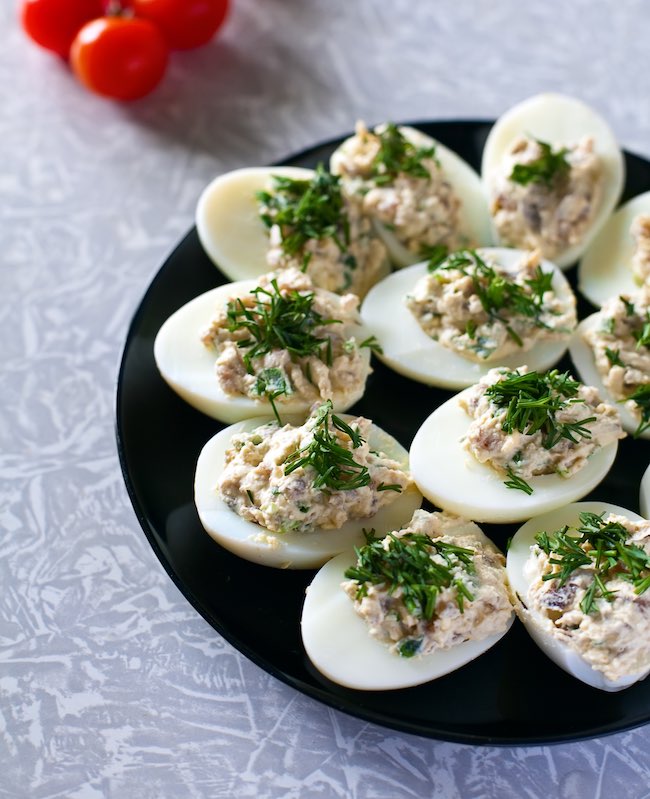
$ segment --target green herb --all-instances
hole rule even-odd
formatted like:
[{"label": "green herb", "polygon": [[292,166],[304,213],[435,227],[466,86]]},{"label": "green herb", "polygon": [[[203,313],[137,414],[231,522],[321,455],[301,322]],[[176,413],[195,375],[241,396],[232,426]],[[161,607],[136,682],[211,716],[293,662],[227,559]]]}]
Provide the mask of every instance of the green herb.
[{"label": "green herb", "polygon": [[367,347],[373,352],[379,354],[383,354],[383,349],[375,335],[371,335],[359,344],[359,348]]},{"label": "green herb", "polygon": [[511,468],[507,468],[506,473],[509,479],[503,483],[508,488],[522,491],[528,495],[533,494],[533,488],[524,480],[513,472]]},{"label": "green herb", "polygon": [[422,644],[422,638],[403,638],[397,645],[397,650],[400,656],[407,658],[413,657],[419,650]]},{"label": "green herb", "polygon": [[465,331],[470,339],[474,339],[476,334],[477,326],[476,322],[471,319],[467,321]]},{"label": "green herb", "polygon": [[250,501],[252,505],[255,505],[254,495],[250,489],[246,489],[246,492]]},{"label": "green herb", "polygon": [[605,349],[605,354],[607,358],[612,366],[616,365],[617,366],[625,367],[625,364],[620,357],[620,349],[614,350],[607,347]]},{"label": "green herb", "polygon": [[[541,318],[544,312],[543,299],[545,293],[552,289],[553,272],[545,272],[538,265],[534,276],[522,285],[509,279],[489,265],[475,250],[460,250],[450,255],[434,267],[428,266],[429,271],[459,271],[464,275],[471,278],[474,292],[491,322],[499,321],[504,324],[508,334],[518,346],[523,346],[522,339],[512,328],[504,317],[503,312],[529,319],[534,326],[545,329],[549,327]],[[471,339],[475,336],[475,328],[465,329]]]},{"label": "green herb", "polygon": [[317,475],[313,482],[313,487],[319,489],[350,490],[370,484],[371,479],[368,468],[356,462],[349,448],[341,444],[338,436],[330,431],[330,425],[349,438],[353,449],[359,448],[364,441],[359,432],[333,413],[330,399],[316,410],[313,426],[313,440],[306,446],[290,454],[285,461],[284,474],[288,475],[297,469],[311,467]]},{"label": "green herb", "polygon": [[645,384],[640,386],[623,401],[631,400],[635,402],[641,413],[641,420],[633,435],[634,439],[638,437],[650,427],[650,384]]},{"label": "green herb", "polygon": [[449,253],[448,245],[440,244],[441,243],[433,245],[422,245],[420,249],[420,254],[423,260],[427,260],[427,270],[431,272],[435,270],[447,257]]},{"label": "green herb", "polygon": [[410,613],[427,621],[434,617],[438,595],[446,588],[454,587],[458,608],[463,612],[465,599],[471,601],[473,596],[466,584],[458,575],[459,568],[470,574],[474,573],[473,550],[464,548],[417,533],[406,533],[399,537],[391,532],[388,536],[388,548],[371,533],[366,533],[366,545],[356,549],[357,565],[346,570],[345,577],[357,581],[357,600],[366,595],[368,584],[384,584],[389,594],[401,588],[404,604]]},{"label": "green herb", "polygon": [[610,334],[613,334],[615,329],[615,321],[612,317],[608,317],[602,321],[602,331]]},{"label": "green herb", "polygon": [[624,305],[626,312],[626,316],[634,316],[636,313],[635,307],[633,302],[631,302],[625,297],[621,295],[619,298]]},{"label": "green herb", "polygon": [[[294,255],[301,251],[308,241],[332,238],[342,252],[348,247],[350,239],[348,219],[345,210],[339,177],[327,172],[322,165],[319,165],[313,178],[306,180],[296,179],[280,176],[273,176],[274,184],[272,192],[257,192],[256,197],[262,207],[260,216],[264,224],[269,228],[275,225],[279,226],[282,238],[282,249],[289,255]],[[303,260],[303,272],[310,260],[306,255],[307,261]]]},{"label": "green herb", "polygon": [[637,350],[641,347],[650,347],[650,315],[646,312],[646,318],[641,329],[632,332],[632,334],[637,343]]},{"label": "green herb", "polygon": [[265,396],[269,401],[272,407],[273,412],[279,425],[283,425],[280,417],[275,404],[275,400],[281,396],[291,393],[289,383],[283,371],[276,367],[272,367],[261,370],[257,373],[253,393],[258,396]]},{"label": "green herb", "polygon": [[567,148],[562,148],[553,152],[551,145],[540,140],[536,140],[541,150],[540,157],[528,163],[514,165],[509,179],[523,186],[533,183],[549,186],[556,179],[564,179],[570,171],[570,165],[566,158]]},{"label": "green herb", "polygon": [[380,148],[372,163],[372,176],[376,185],[380,186],[392,183],[398,175],[403,174],[418,178],[430,179],[430,172],[421,161],[428,159],[435,159],[435,147],[422,148],[414,146],[400,131],[394,123],[388,123],[379,135]]},{"label": "green herb", "polygon": [[540,431],[542,438],[542,446],[546,449],[552,449],[562,438],[578,444],[578,438],[591,438],[591,432],[585,425],[597,420],[594,415],[574,422],[559,422],[556,417],[558,412],[572,404],[585,402],[578,396],[580,383],[571,378],[568,372],[561,374],[555,369],[544,373],[532,372],[524,374],[514,371],[507,374],[499,381],[487,387],[485,394],[498,409],[507,409],[501,424],[503,431],[510,434],[515,430],[531,436]]},{"label": "green herb", "polygon": [[398,493],[402,493],[402,487],[398,484],[384,484],[382,481],[377,487],[376,491],[394,491]]},{"label": "green herb", "polygon": [[270,289],[258,287],[251,291],[256,300],[255,307],[247,308],[240,298],[230,301],[227,306],[228,332],[246,331],[249,335],[237,342],[238,347],[248,350],[243,356],[244,365],[250,374],[254,373],[252,360],[277,349],[286,349],[293,359],[316,356],[329,365],[332,361],[331,338],[315,336],[314,331],[317,327],[341,323],[341,320],[325,318],[313,308],[314,292],[301,293],[295,289],[281,294],[276,280],[272,280]]},{"label": "green herb", "polygon": [[[585,567],[593,571],[593,578],[580,604],[583,613],[588,614],[597,610],[596,599],[601,598],[611,602],[615,594],[606,588],[606,581],[611,577],[629,580],[634,586],[635,594],[643,594],[650,586],[650,558],[641,547],[627,543],[630,532],[619,522],[605,522],[602,515],[584,512],[579,514],[580,526],[576,528],[565,527],[549,536],[545,531],[534,537],[541,550],[549,556],[549,562],[557,567],[552,573],[544,575],[543,580],[557,579],[560,586],[564,585],[576,570]],[[573,529],[577,535],[568,533]]]}]

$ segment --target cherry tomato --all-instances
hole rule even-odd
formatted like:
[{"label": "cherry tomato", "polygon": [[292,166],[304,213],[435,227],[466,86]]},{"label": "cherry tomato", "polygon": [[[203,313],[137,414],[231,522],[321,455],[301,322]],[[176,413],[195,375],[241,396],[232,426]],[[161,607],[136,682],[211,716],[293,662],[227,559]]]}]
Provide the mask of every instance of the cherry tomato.
[{"label": "cherry tomato", "polygon": [[162,33],[150,20],[116,16],[98,19],[86,24],[79,32],[72,45],[70,59],[73,71],[82,84],[92,91],[111,98],[123,100],[132,100],[140,98],[152,91],[163,77],[168,59],[168,48]]},{"label": "cherry tomato", "polygon": [[228,12],[229,0],[131,0],[130,5],[137,17],[149,19],[161,29],[171,49],[190,49],[207,43],[223,23]]},{"label": "cherry tomato", "polygon": [[103,0],[23,0],[20,6],[20,17],[23,28],[30,38],[42,47],[55,52],[67,60],[72,42],[84,24],[103,15]]}]

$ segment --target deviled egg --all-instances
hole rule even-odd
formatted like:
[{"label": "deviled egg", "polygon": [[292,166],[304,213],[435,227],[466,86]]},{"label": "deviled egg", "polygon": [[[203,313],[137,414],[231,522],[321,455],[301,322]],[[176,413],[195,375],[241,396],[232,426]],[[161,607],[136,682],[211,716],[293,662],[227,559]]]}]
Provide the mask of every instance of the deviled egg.
[{"label": "deviled egg", "polygon": [[463,246],[487,245],[491,243],[490,220],[479,176],[467,163],[451,150],[415,128],[387,123],[371,131],[360,121],[353,136],[345,140],[333,154],[330,163],[331,172],[340,176],[343,190],[351,202],[359,207],[364,215],[371,219],[385,244],[395,265],[402,267],[420,261],[431,248],[442,247],[451,250]]},{"label": "deviled egg", "polygon": [[495,237],[501,244],[524,248],[539,248],[544,256],[563,268],[568,267],[581,256],[610,216],[621,195],[625,172],[622,152],[610,127],[592,108],[574,98],[559,94],[545,93],[530,98],[515,106],[499,118],[490,132],[483,151],[482,174],[487,190]]},{"label": "deviled egg", "polygon": [[365,327],[379,342],[378,357],[397,372],[420,382],[451,389],[464,388],[476,382],[495,364],[513,368],[525,362],[533,369],[544,370],[555,364],[563,356],[576,323],[575,297],[564,275],[549,261],[541,261],[538,254],[503,248],[482,248],[475,251],[461,250],[441,260],[418,264],[395,272],[373,287],[362,304],[361,315]]},{"label": "deviled egg", "polygon": [[605,302],[601,310],[581,321],[570,343],[570,354],[582,381],[598,387],[608,399],[618,404],[623,429],[635,437],[650,438],[650,286],[636,294],[616,296]]},{"label": "deviled egg", "polygon": [[154,356],[161,375],[180,396],[202,412],[228,423],[254,416],[268,415],[275,406],[284,413],[306,413],[314,402],[331,399],[336,410],[346,410],[363,395],[370,368],[370,338],[360,323],[357,296],[352,294],[342,296],[314,287],[309,276],[295,269],[263,275],[260,279],[226,284],[203,294],[180,308],[161,327],[154,344]]},{"label": "deviled egg", "polygon": [[383,690],[403,688],[431,681],[463,666],[495,645],[510,627],[514,617],[501,553],[475,523],[446,513],[417,511],[406,527],[381,537],[368,533],[365,545],[352,552],[343,553],[326,564],[308,587],[301,620],[301,630],[305,651],[314,665],[324,676],[346,687],[363,690]]},{"label": "deviled egg", "polygon": [[484,522],[517,522],[583,497],[603,479],[614,462],[619,438],[624,437],[617,409],[603,402],[596,389],[577,383],[568,373],[560,374],[555,369],[545,373],[529,372],[525,366],[515,370],[494,368],[476,384],[439,406],[422,424],[415,436],[410,449],[412,477],[425,497],[446,510]]},{"label": "deviled egg", "polygon": [[517,612],[532,638],[547,656],[568,673],[592,687],[607,691],[618,691],[646,677],[650,670],[650,638],[647,591],[650,586],[650,522],[623,508],[603,502],[584,502],[566,506],[527,521],[513,537],[508,550],[507,571],[510,584],[517,597]]},{"label": "deviled egg", "polygon": [[633,198],[624,204],[609,218],[584,254],[578,269],[578,286],[581,293],[594,305],[600,306],[615,294],[630,294],[650,278],[650,191]]},{"label": "deviled egg", "polygon": [[269,271],[293,267],[307,272],[319,287],[339,293],[350,291],[363,296],[371,285],[388,273],[390,267],[385,247],[377,237],[369,220],[362,216],[357,205],[347,201],[341,190],[339,179],[320,167],[316,170],[285,167],[256,167],[236,170],[217,177],[204,190],[197,205],[196,224],[199,238],[206,252],[224,274],[232,280],[251,279]]},{"label": "deviled egg", "polygon": [[315,410],[303,425],[296,418],[281,426],[277,422],[249,419],[222,430],[207,442],[198,459],[195,480],[195,502],[201,523],[212,538],[227,549],[250,561],[280,568],[316,568],[333,556],[363,542],[363,529],[396,529],[407,522],[423,500],[408,474],[408,454],[397,441],[366,419],[334,415],[330,401]]}]

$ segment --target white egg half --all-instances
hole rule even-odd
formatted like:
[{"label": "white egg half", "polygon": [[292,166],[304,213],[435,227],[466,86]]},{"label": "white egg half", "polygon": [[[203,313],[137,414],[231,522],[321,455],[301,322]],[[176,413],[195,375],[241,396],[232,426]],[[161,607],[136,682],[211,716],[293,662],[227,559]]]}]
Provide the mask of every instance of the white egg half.
[{"label": "white egg half", "polygon": [[437,408],[424,422],[414,437],[409,454],[413,478],[424,496],[441,508],[480,522],[505,523],[522,521],[583,497],[599,484],[613,464],[617,450],[617,442],[607,445],[594,453],[582,469],[567,479],[554,474],[532,477],[526,481],[533,489],[532,495],[505,486],[503,482],[505,478],[489,465],[480,463],[463,448],[462,441],[472,420],[459,404],[459,399],[470,390],[466,389]]},{"label": "white egg half", "polygon": [[[427,274],[427,263],[420,263],[393,273],[374,286],[364,299],[361,310],[362,320],[369,333],[376,336],[383,350],[377,357],[398,373],[420,382],[452,390],[464,388],[475,383],[495,365],[514,368],[525,363],[532,369],[543,371],[554,365],[566,352],[568,341],[540,342],[527,351],[513,353],[506,357],[482,363],[472,361],[431,339],[422,329],[404,301],[405,296],[411,292],[419,279]],[[508,267],[522,258],[523,251],[506,248],[480,248],[479,252],[483,257],[491,256]],[[544,271],[554,271],[553,288],[558,295],[563,297],[572,295],[572,290],[563,274],[550,261],[541,261]]]},{"label": "white egg half", "polygon": [[266,190],[272,185],[272,176],[276,175],[297,180],[309,180],[316,174],[313,170],[294,167],[253,167],[238,169],[218,176],[203,190],[197,205],[195,221],[199,238],[203,247],[208,255],[226,276],[233,280],[251,279],[270,271],[265,257],[268,249],[268,231],[259,216],[256,192]]},{"label": "white egg half", "polygon": [[[221,389],[215,370],[217,355],[201,342],[201,332],[209,323],[217,311],[233,296],[244,296],[258,285],[258,281],[248,280],[223,285],[205,293],[187,303],[166,320],[156,337],[154,344],[154,357],[160,373],[169,386],[191,405],[204,413],[225,423],[230,423],[256,416],[267,416],[273,411],[267,399],[254,399],[242,396],[229,396]],[[336,411],[345,411],[361,398],[365,389],[365,382],[352,392],[337,392],[330,397]],[[277,399],[276,404],[281,414],[307,412],[313,400],[289,399]],[[346,336],[362,341],[370,335],[362,325],[348,325]],[[361,355],[368,362],[370,358],[370,349],[362,348]],[[341,302],[339,296],[328,292],[335,303]]]},{"label": "white egg half", "polygon": [[[638,421],[630,411],[626,408],[624,403],[620,403],[612,397],[605,386],[595,363],[592,349],[584,339],[584,334],[587,330],[594,329],[602,324],[600,313],[595,313],[581,321],[572,338],[569,345],[570,356],[583,383],[597,388],[606,401],[618,408],[622,425],[626,433],[633,434],[639,425]],[[646,429],[638,438],[650,439],[650,429]]]},{"label": "white egg half", "polygon": [[611,297],[620,294],[629,294],[638,290],[638,285],[633,274],[631,265],[634,252],[634,240],[630,232],[630,227],[638,214],[650,214],[650,191],[633,198],[624,204],[609,218],[584,254],[578,268],[578,289],[593,305],[600,306]]},{"label": "white egg half", "polygon": [[603,673],[595,669],[575,651],[557,640],[546,630],[542,619],[536,616],[535,612],[527,609],[526,600],[529,582],[524,573],[524,567],[529,557],[530,549],[535,543],[535,534],[544,531],[550,533],[563,528],[565,524],[571,526],[579,525],[579,513],[584,512],[614,514],[622,515],[633,521],[641,519],[639,515],[613,504],[602,502],[580,502],[559,508],[529,520],[520,528],[510,542],[507,557],[507,572],[511,587],[526,610],[519,614],[530,635],[543,652],[561,668],[578,679],[595,688],[607,691],[618,691],[645,677],[649,670],[614,681],[607,679]]},{"label": "white egg half", "polygon": [[640,507],[641,513],[645,519],[650,518],[650,465],[643,474],[640,486]]},{"label": "white egg half", "polygon": [[[345,552],[323,566],[307,589],[301,620],[301,630],[304,647],[314,666],[327,678],[346,687],[362,690],[389,690],[418,685],[441,677],[465,665],[491,648],[504,636],[514,620],[514,612],[506,630],[479,641],[467,641],[450,648],[419,657],[405,658],[390,651],[387,645],[371,637],[366,624],[355,612],[353,603],[341,587],[346,569],[356,564],[355,553]],[[495,551],[495,546],[474,524],[468,523],[467,533]]]},{"label": "white egg half", "polygon": [[[349,521],[338,530],[316,530],[310,533],[273,533],[258,525],[240,517],[225,504],[216,491],[216,486],[224,467],[224,456],[234,434],[251,431],[268,420],[260,419],[248,419],[224,429],[208,441],[199,455],[195,477],[195,502],[201,523],[210,536],[218,543],[238,556],[256,563],[279,568],[306,569],[319,567],[334,555],[364,543],[363,529],[398,529],[408,523],[414,511],[421,506],[422,497],[417,489],[413,486],[399,494],[392,503],[383,507],[372,517]],[[371,447],[408,466],[408,453],[396,440],[374,424],[369,439]],[[303,422],[287,418],[290,423]],[[343,415],[344,420],[351,417]]]},{"label": "white egg half", "polygon": [[581,256],[609,217],[618,202],[624,185],[625,171],[624,158],[613,131],[601,116],[593,109],[581,101],[565,95],[553,93],[544,93],[532,97],[514,106],[499,118],[491,130],[485,144],[482,161],[482,176],[488,188],[492,185],[495,174],[499,172],[502,161],[515,139],[523,135],[529,135],[551,144],[555,147],[575,144],[585,136],[592,136],[595,143],[595,151],[602,159],[604,175],[603,195],[591,225],[581,242],[566,250],[554,260],[560,268],[567,268]]},{"label": "white egg half", "polygon": [[[453,151],[416,128],[401,125],[399,129],[406,139],[419,148],[429,148],[435,145],[435,154],[445,175],[461,202],[458,217],[458,230],[465,242],[462,246],[488,245],[492,243],[491,221],[481,180],[479,176],[471,166]],[[420,256],[412,252],[402,245],[393,232],[378,220],[372,220],[376,230],[384,242],[394,263],[398,267],[408,266],[418,261]],[[330,169],[335,174],[339,174],[342,155],[340,148],[331,156]]]}]

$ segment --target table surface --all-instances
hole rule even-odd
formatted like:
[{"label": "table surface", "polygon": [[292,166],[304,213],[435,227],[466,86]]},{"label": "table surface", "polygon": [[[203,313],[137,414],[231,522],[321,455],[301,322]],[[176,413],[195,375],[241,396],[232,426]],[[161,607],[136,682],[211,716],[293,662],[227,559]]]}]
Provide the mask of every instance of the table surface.
[{"label": "table surface", "polygon": [[650,158],[647,52],[650,20],[644,0],[610,0],[539,3],[439,0],[435,3],[327,0],[237,0],[219,38],[200,50],[174,54],[164,84],[143,102],[121,105],[89,95],[75,83],[64,64],[27,42],[15,22],[14,2],[3,0],[0,7],[0,322],[2,345],[0,451],[0,796],[79,799],[147,797],[287,797],[521,799],[605,797],[649,799],[650,727],[581,743],[533,748],[472,747],[422,739],[359,721],[309,699],[268,675],[233,649],[197,614],[169,579],[140,530],[122,481],[114,439],[114,396],[119,360],[130,318],[150,280],[172,247],[191,228],[197,195],[213,175],[240,166],[270,163],[294,151],[349,131],[356,121],[493,118],[524,97],[545,90],[561,90],[590,102],[609,120],[624,147]]}]

